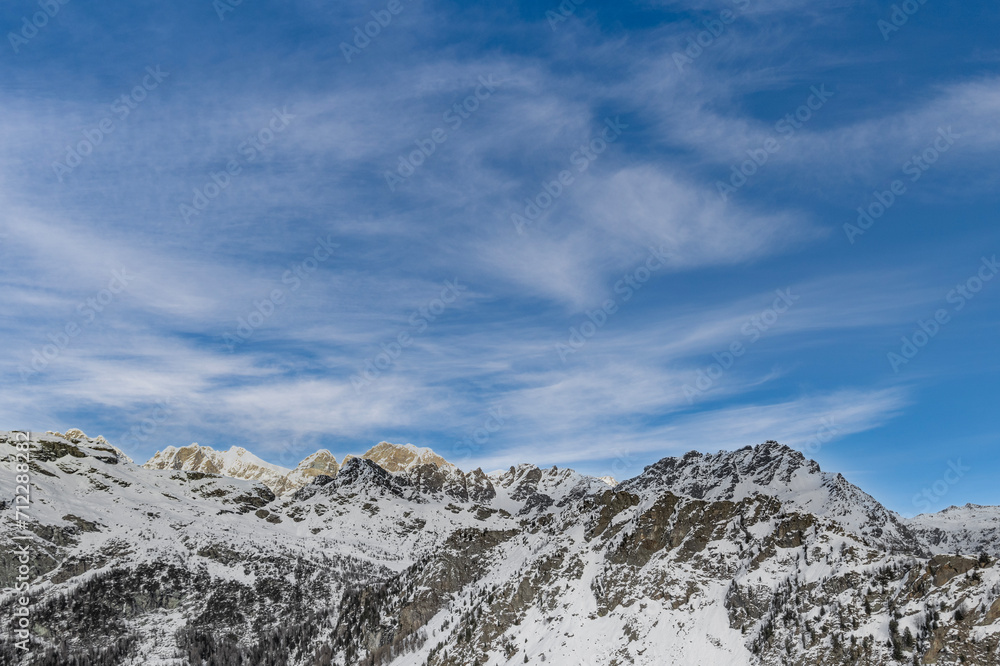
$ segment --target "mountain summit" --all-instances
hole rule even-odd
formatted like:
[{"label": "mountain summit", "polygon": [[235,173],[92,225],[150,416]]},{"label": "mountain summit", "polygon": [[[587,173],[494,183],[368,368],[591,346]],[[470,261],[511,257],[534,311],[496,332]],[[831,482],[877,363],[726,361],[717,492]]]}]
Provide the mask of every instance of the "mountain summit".
[{"label": "mountain summit", "polygon": [[738,450],[708,454],[692,451],[681,457],[667,457],[647,467],[642,474],[619,485],[618,490],[632,492],[666,491],[703,500],[738,502],[757,495],[765,495],[777,498],[787,510],[832,520],[866,538],[877,539],[886,548],[902,548],[913,539],[898,514],[887,509],[872,497],[846,480],[842,475],[823,472],[815,461],[805,458],[802,453],[775,441],[768,441],[756,446],[748,446]]},{"label": "mountain summit", "polygon": [[[399,445],[393,444],[383,441],[370,449],[359,457],[371,460],[387,471],[395,473],[407,471],[418,465],[431,464],[443,469],[456,467],[429,448],[425,447],[417,447],[411,444]],[[344,458],[344,464],[354,456],[349,455]]]},{"label": "mountain summit", "polygon": [[329,450],[321,450],[308,456],[293,469],[287,468],[264,461],[242,447],[234,446],[225,451],[217,451],[210,447],[196,444],[178,448],[170,446],[162,451],[157,451],[143,466],[149,469],[170,469],[197,472],[238,479],[259,481],[277,495],[288,495],[307,485],[317,476],[335,477],[348,461],[355,457],[370,460],[389,472],[403,472],[420,465],[430,464],[444,470],[458,469],[428,448],[420,448],[411,444],[397,445],[383,441],[359,456],[347,455],[340,466]]},{"label": "mountain summit", "polygon": [[265,461],[241,447],[234,446],[225,451],[216,451],[211,447],[192,444],[181,448],[169,446],[162,451],[158,451],[143,466],[148,469],[173,470],[181,470],[221,476],[238,479],[259,481],[273,490],[288,484],[287,479],[292,470]]}]

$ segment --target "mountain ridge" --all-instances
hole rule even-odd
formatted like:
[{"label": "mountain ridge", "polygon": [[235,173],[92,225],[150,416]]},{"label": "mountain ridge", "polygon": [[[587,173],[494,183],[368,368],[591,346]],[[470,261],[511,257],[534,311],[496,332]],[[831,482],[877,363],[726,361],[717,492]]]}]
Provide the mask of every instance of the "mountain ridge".
[{"label": "mountain ridge", "polygon": [[[244,447],[233,445],[227,450],[216,450],[210,446],[194,443],[184,447],[169,446],[150,457],[142,466],[149,468],[164,469],[170,468],[209,473],[232,478],[260,480],[278,495],[290,494],[308,484],[313,477],[319,475],[335,476],[340,468],[353,458],[373,460],[382,468],[395,474],[429,462],[441,468],[459,470],[454,465],[428,447],[418,447],[412,444],[393,444],[383,440],[360,455],[347,454],[339,464],[328,449],[320,449],[307,456],[293,469],[263,460]],[[690,471],[692,461],[728,473],[738,469],[735,465],[749,462],[759,466],[750,485],[778,490],[770,485],[774,478],[791,480],[790,474],[800,469],[820,475],[828,485],[852,489],[867,503],[875,503],[898,520],[926,522],[926,517],[962,514],[962,521],[967,513],[976,509],[988,510],[997,507],[968,503],[961,506],[952,505],[937,512],[906,518],[886,507],[873,497],[845,479],[842,474],[822,472],[818,464],[799,451],[771,439],[755,446],[748,445],[732,451],[705,452],[693,450],[677,456],[667,456],[644,467],[643,472],[629,479],[617,480],[610,476],[593,477],[616,489],[628,490],[628,484],[653,468],[669,476],[669,470],[683,464]],[[672,489],[695,498],[733,498],[739,494],[735,484],[739,477],[733,476],[726,492],[712,494],[674,478],[666,484]],[[215,465],[217,457],[233,456],[234,451],[237,458],[248,458],[251,468],[259,467],[276,472],[274,479],[243,474],[227,465]],[[187,449],[215,454],[208,469],[200,468],[197,462],[188,463],[186,457],[177,455]],[[88,439],[80,429],[67,429],[66,438]],[[785,469],[782,477],[774,467],[778,461],[791,462],[792,469]],[[123,457],[129,456],[99,436],[93,439],[115,449]],[[503,469],[487,476],[506,474]],[[53,435],[64,436],[57,432],[49,431]],[[759,478],[762,472],[768,479]]]},{"label": "mountain ridge", "polygon": [[391,472],[403,471],[422,464],[431,464],[444,468],[455,468],[452,464],[426,447],[417,447],[411,444],[398,445],[383,441],[358,456],[348,454],[339,465],[334,455],[324,448],[305,457],[295,468],[288,468],[265,461],[242,447],[234,445],[223,451],[218,451],[209,446],[203,446],[196,443],[183,447],[169,446],[162,451],[158,451],[142,465],[150,469],[173,469],[213,474],[233,478],[261,481],[278,495],[291,494],[309,483],[313,477],[320,475],[336,476],[343,465],[353,458],[360,458],[374,461],[381,467]]},{"label": "mountain ridge", "polygon": [[[770,442],[736,451],[663,458],[617,486],[564,468],[522,464],[489,474],[409,459],[395,473],[364,457],[350,458],[332,475],[317,473],[295,492],[278,495],[259,480],[234,479],[200,471],[141,467],[101,439],[77,436],[38,434],[19,449],[8,433],[0,433],[0,465],[13,471],[19,451],[30,452],[31,503],[23,534],[31,554],[28,574],[39,663],[191,665],[203,660],[296,666],[361,664],[453,666],[540,663],[557,666],[722,663],[748,666],[878,664],[918,658],[924,663],[992,664],[1000,644],[1000,545],[989,533],[1000,507],[960,506],[913,523],[897,518],[868,495],[789,448]],[[9,610],[16,571],[0,564],[0,611]],[[16,492],[13,473],[0,477],[0,498],[6,509]],[[10,521],[0,524],[0,538],[12,539],[19,529]],[[0,630],[10,631],[10,612],[2,612]],[[305,468],[317,470],[326,464],[319,455]],[[980,521],[969,525],[962,512],[974,512]]]}]

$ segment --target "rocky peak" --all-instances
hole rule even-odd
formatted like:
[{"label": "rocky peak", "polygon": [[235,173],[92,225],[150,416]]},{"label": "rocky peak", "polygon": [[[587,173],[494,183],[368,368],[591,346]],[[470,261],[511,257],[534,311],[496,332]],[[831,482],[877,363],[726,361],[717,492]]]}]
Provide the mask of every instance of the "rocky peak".
[{"label": "rocky peak", "polygon": [[[417,447],[411,444],[398,445],[382,441],[359,457],[372,461],[385,470],[394,473],[404,472],[416,466],[426,464],[433,464],[440,468],[454,468],[455,466],[448,462],[428,447]],[[345,464],[349,460],[354,456],[345,457]]]},{"label": "rocky peak", "polygon": [[708,454],[692,451],[681,457],[665,458],[645,468],[642,474],[619,485],[616,490],[638,493],[667,491],[677,495],[712,501],[740,501],[754,495],[777,497],[786,511],[811,514],[838,522],[844,528],[860,536],[876,539],[884,546],[909,551],[914,550],[916,541],[899,517],[838,474],[823,473],[816,462],[805,458],[800,452],[772,440],[753,447],[745,447],[736,451]]},{"label": "rocky peak", "polygon": [[99,451],[113,454],[113,457],[118,461],[131,463],[135,462],[130,457],[117,447],[109,443],[104,437],[99,435],[94,438],[89,437],[82,431],[76,428],[72,428],[63,433],[48,430],[45,434],[51,438],[55,438],[76,444],[83,444],[94,448]]},{"label": "rocky peak", "polygon": [[320,470],[324,472],[332,471],[336,472],[338,465],[335,457],[329,451],[324,449],[312,454],[299,463],[295,470]]},{"label": "rocky peak", "polygon": [[332,485],[336,489],[346,492],[357,492],[374,489],[384,491],[398,496],[402,494],[402,488],[407,482],[405,477],[393,475],[372,460],[360,457],[348,459],[341,468]]},{"label": "rocky peak", "polygon": [[496,487],[504,489],[506,496],[514,502],[521,504],[520,514],[525,514],[535,511],[544,511],[553,506],[560,507],[586,496],[600,493],[609,489],[606,482],[596,478],[581,474],[571,469],[565,468],[561,469],[555,466],[543,469],[531,464],[521,464],[504,471],[493,472],[490,477]]},{"label": "rocky peak", "polygon": [[953,553],[958,552],[975,555],[984,552],[996,557],[1000,555],[1000,507],[967,504],[963,506],[951,506],[937,513],[929,514],[921,514],[905,521],[908,527],[935,553]]},{"label": "rocky peak", "polygon": [[336,459],[327,451],[323,450],[310,455],[293,470],[264,461],[241,446],[233,446],[225,451],[216,451],[212,447],[193,444],[179,448],[171,446],[159,451],[142,466],[151,469],[164,469],[181,470],[261,482],[277,495],[289,494],[306,485],[317,475],[335,475],[337,471]]},{"label": "rocky peak", "polygon": [[172,469],[194,471],[212,474],[220,474],[221,470],[210,452],[215,453],[210,447],[201,447],[197,444],[183,447],[168,446],[162,451],[157,451],[143,466],[150,469]]},{"label": "rocky peak", "polygon": [[266,485],[290,473],[288,469],[262,460],[242,447],[234,446],[225,451],[217,451],[208,446],[201,446],[196,443],[188,446],[177,448],[171,446],[156,454],[143,466],[152,469],[172,469],[199,472],[249,480],[260,480]]},{"label": "rocky peak", "polygon": [[722,451],[712,454],[691,451],[680,457],[667,457],[647,467],[641,475],[621,484],[622,489],[655,486],[667,488],[675,493],[700,499],[725,500],[739,499],[755,490],[787,488],[794,476],[815,476],[822,483],[824,477],[817,463],[807,459],[799,452],[772,440],[753,447],[748,446],[733,452]]},{"label": "rocky peak", "polygon": [[263,482],[277,495],[286,495],[306,486],[317,476],[337,477],[350,461],[360,459],[368,460],[387,472],[396,474],[406,472],[423,465],[428,465],[436,469],[458,471],[456,467],[428,448],[381,442],[360,456],[347,455],[341,465],[328,450],[320,450],[307,457],[291,470],[262,460],[242,447],[234,446],[226,451],[217,451],[208,446],[192,445],[178,448],[170,446],[154,455],[144,466],[150,469],[171,469],[191,471]]},{"label": "rocky peak", "polygon": [[292,493],[310,483],[318,476],[334,477],[338,474],[339,466],[335,458],[329,451],[324,449],[316,452],[302,460],[299,464],[271,488],[278,496]]}]

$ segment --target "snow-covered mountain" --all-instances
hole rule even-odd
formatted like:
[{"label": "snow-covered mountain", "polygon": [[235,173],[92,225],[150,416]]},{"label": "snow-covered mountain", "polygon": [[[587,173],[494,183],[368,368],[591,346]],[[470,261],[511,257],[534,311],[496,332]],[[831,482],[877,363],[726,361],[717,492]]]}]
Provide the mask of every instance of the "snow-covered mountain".
[{"label": "snow-covered mountain", "polygon": [[[15,560],[0,560],[0,632],[16,638],[13,609],[28,594],[33,664],[231,664],[444,666],[537,664],[582,665],[989,664],[1000,664],[1000,574],[995,507],[963,507],[906,521],[836,474],[825,473],[799,453],[772,442],[730,453],[665,458],[618,486],[568,470],[523,464],[490,474],[457,469],[426,448],[382,446],[340,465],[320,451],[295,469],[265,474],[249,453],[196,451],[159,457],[164,469],[137,465],[104,440],[72,432],[40,435],[18,448],[12,436],[0,433],[0,509],[10,514],[19,503],[18,465],[26,465],[31,502],[23,507],[24,529],[11,519],[0,524],[0,536],[9,552],[23,543],[29,563],[23,582]],[[287,477],[298,470],[298,489],[277,494],[261,481]],[[19,654],[11,641],[0,644],[0,663],[16,663]]]},{"label": "snow-covered mountain", "polygon": [[191,471],[239,479],[259,481],[270,488],[281,484],[292,470],[266,462],[242,447],[234,446],[225,451],[217,451],[210,447],[193,444],[178,448],[171,446],[162,451],[158,451],[143,466],[150,469]]},{"label": "snow-covered mountain", "polygon": [[320,450],[303,459],[294,469],[290,471],[274,485],[268,484],[269,488],[278,495],[283,495],[293,492],[310,483],[315,477],[323,475],[330,476],[336,476],[340,468],[334,456],[328,450]]},{"label": "snow-covered mountain", "polygon": [[1000,507],[968,504],[961,507],[952,506],[936,514],[921,514],[906,522],[909,527],[932,552],[939,553],[970,552],[986,552],[1000,556]]},{"label": "snow-covered mountain", "polygon": [[[266,462],[243,448],[235,445],[226,451],[216,451],[210,447],[193,444],[178,448],[170,446],[162,451],[157,451],[143,466],[150,469],[169,469],[199,472],[239,479],[260,481],[278,495],[290,494],[308,484],[318,475],[336,476],[340,468],[334,456],[328,450],[320,450],[301,461],[293,470]],[[443,468],[455,467],[429,449],[416,447],[411,444],[399,445],[382,442],[357,457],[373,461],[390,472],[403,472],[420,465],[430,464]],[[349,455],[344,458],[344,464],[356,456]],[[82,432],[75,430],[80,436],[85,437]]]},{"label": "snow-covered mountain", "polygon": [[914,541],[901,516],[888,510],[869,495],[849,482],[842,475],[822,472],[816,462],[807,459],[800,453],[771,440],[755,447],[746,447],[737,451],[706,454],[692,451],[680,458],[665,458],[651,466],[640,476],[620,484],[618,490],[644,493],[668,491],[672,493],[704,500],[738,502],[759,495],[774,497],[780,501],[784,510],[835,522],[842,527],[887,549],[911,551]]},{"label": "snow-covered mountain", "polygon": [[[394,472],[402,472],[424,464],[432,464],[439,467],[454,467],[443,458],[434,453],[429,447],[417,447],[411,444],[397,445],[382,441],[359,457],[371,460],[387,471]],[[344,460],[345,465],[353,456],[348,455]]]}]

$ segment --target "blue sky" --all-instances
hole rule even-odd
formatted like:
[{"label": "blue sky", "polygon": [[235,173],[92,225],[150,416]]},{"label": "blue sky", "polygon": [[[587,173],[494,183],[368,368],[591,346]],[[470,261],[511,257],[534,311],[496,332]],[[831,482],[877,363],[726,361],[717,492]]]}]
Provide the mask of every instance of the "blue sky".
[{"label": "blue sky", "polygon": [[495,469],[523,461],[627,478],[664,455],[735,448],[771,439],[799,448],[905,515],[967,502],[996,504],[1000,280],[994,280],[1000,176],[1000,6],[989,2],[912,4],[732,0],[685,3],[526,3],[246,1],[241,4],[14,0],[0,9],[6,40],[0,60],[0,264],[2,323],[0,414],[6,428],[80,429],[109,438],[139,460],[170,444],[242,445],[285,466],[323,446],[342,458],[384,439],[431,447],[463,466]]}]

